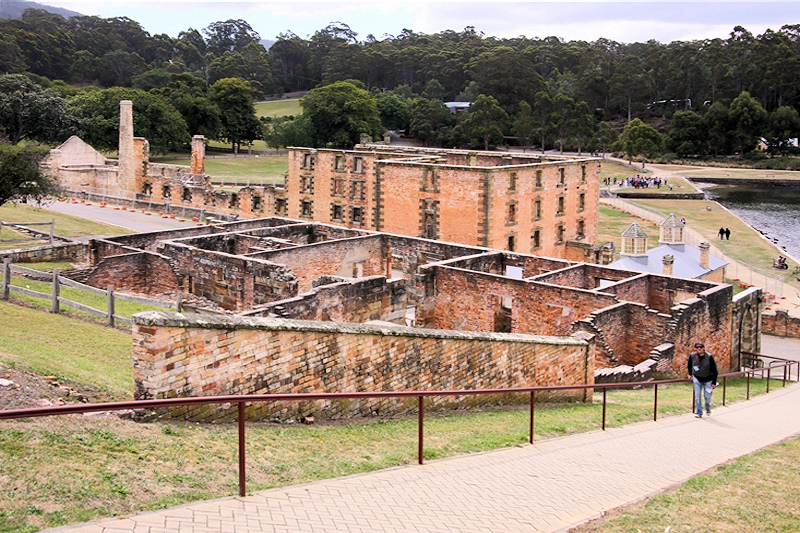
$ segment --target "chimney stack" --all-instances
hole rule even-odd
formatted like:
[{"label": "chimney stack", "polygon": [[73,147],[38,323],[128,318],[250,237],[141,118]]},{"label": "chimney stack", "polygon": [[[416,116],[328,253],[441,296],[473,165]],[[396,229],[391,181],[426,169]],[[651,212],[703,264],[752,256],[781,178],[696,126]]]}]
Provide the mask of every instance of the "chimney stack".
[{"label": "chimney stack", "polygon": [[674,256],[672,254],[663,256],[663,267],[662,274],[668,276],[673,276]]},{"label": "chimney stack", "polygon": [[120,107],[119,140],[118,183],[125,190],[134,183],[135,177],[134,148],[134,139],[132,109],[132,101],[128,100],[120,100]]},{"label": "chimney stack", "polygon": [[205,138],[201,135],[196,135],[192,137],[191,150],[191,158],[190,175],[194,176],[205,175],[204,163],[205,157]]},{"label": "chimney stack", "polygon": [[702,242],[699,246],[700,252],[700,256],[699,260],[700,266],[706,269],[709,269],[710,248],[710,244],[707,242]]}]

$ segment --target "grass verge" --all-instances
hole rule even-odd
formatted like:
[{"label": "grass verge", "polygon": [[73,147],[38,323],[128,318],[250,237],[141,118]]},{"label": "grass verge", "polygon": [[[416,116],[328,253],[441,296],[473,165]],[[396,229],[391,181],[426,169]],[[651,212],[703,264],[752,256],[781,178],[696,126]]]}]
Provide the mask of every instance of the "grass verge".
[{"label": "grass verge", "polygon": [[693,478],[676,489],[657,496],[643,503],[623,510],[612,511],[605,519],[570,530],[574,533],[658,532],[673,531],[757,532],[800,531],[800,506],[797,499],[797,488],[800,484],[800,437],[794,438],[751,455],[740,458],[715,468],[707,473]]},{"label": "grass verge", "polygon": [[89,322],[85,322],[24,307],[0,300],[0,324],[13,324],[14,327],[0,327],[0,358],[41,375],[54,375],[61,381],[88,385],[106,392],[114,399],[131,399],[133,390],[130,334]]},{"label": "grass verge", "polygon": [[[7,480],[7,490],[0,492],[0,532],[27,531],[160,508],[237,493],[236,425],[200,425],[188,423],[136,423],[112,417],[68,417],[0,422],[0,478]],[[416,458],[416,418],[379,420],[357,423],[304,426],[296,425],[251,424],[247,425],[248,488],[253,491],[364,472],[413,463]],[[509,409],[430,416],[426,420],[425,456],[428,460],[510,446],[519,446],[527,443],[528,409]],[[600,393],[592,403],[536,404],[536,439],[598,429],[601,417]],[[612,427],[652,418],[653,390],[615,390],[608,393],[607,426]],[[688,412],[692,389],[684,383],[659,389],[659,412],[661,416]],[[743,382],[729,383],[728,400],[745,397]],[[752,384],[751,395],[764,390],[764,383]]]}]

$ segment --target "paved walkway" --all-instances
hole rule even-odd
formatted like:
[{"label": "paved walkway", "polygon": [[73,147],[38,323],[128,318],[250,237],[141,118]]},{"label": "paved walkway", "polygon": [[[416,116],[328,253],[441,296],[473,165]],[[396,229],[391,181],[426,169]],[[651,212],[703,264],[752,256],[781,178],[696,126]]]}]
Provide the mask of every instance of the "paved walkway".
[{"label": "paved walkway", "polygon": [[800,433],[800,417],[796,416],[800,399],[800,384],[793,384],[754,399],[714,409],[712,416],[698,419],[689,414],[607,430],[542,441],[536,444],[397,468],[314,483],[259,492],[244,498],[234,497],[196,503],[172,509],[52,530],[75,533],[348,532],[543,532],[564,531],[614,508],[631,503],[676,485],[712,467]]}]

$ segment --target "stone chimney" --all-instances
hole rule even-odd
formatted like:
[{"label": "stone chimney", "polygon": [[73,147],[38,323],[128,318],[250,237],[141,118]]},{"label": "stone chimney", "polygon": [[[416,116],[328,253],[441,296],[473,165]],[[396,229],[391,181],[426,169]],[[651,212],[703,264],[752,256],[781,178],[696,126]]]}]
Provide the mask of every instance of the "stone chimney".
[{"label": "stone chimney", "polygon": [[673,276],[674,256],[670,254],[667,255],[663,256],[663,267],[662,274],[668,276]]},{"label": "stone chimney", "polygon": [[134,146],[134,139],[132,109],[132,101],[128,100],[120,100],[119,142],[118,183],[125,190],[134,183],[135,177]]},{"label": "stone chimney", "polygon": [[191,150],[191,157],[190,176],[205,175],[204,165],[205,153],[205,138],[201,135],[196,135],[192,137]]},{"label": "stone chimney", "polygon": [[709,269],[710,248],[710,244],[707,242],[703,242],[699,244],[700,253],[699,262],[700,266],[704,268]]}]

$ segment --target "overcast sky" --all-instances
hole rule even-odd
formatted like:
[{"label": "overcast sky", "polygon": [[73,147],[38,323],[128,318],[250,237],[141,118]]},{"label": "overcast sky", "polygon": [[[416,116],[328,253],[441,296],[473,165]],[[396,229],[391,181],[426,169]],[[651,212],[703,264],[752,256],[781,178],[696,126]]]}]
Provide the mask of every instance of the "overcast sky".
[{"label": "overcast sky", "polygon": [[755,1],[695,2],[644,1],[640,2],[571,1],[497,2],[422,2],[403,0],[390,1],[374,0],[370,2],[240,1],[168,0],[164,1],[126,0],[85,1],[80,0],[38,0],[43,3],[101,17],[126,16],[138,22],[151,34],[165,33],[174,37],[187,28],[203,29],[212,22],[243,18],[265,39],[274,40],[279,34],[290,30],[304,39],[333,21],[345,22],[362,40],[371,34],[380,40],[386,34],[397,35],[404,29],[430,34],[445,30],[461,31],[469,25],[488,36],[505,37],[537,37],[556,36],[568,40],[592,41],[602,37],[621,42],[645,42],[651,39],[666,43],[676,40],[688,40],[728,36],[735,25],[742,25],[757,36],[769,28],[777,31],[785,24],[800,24],[800,1],[764,2]]}]

